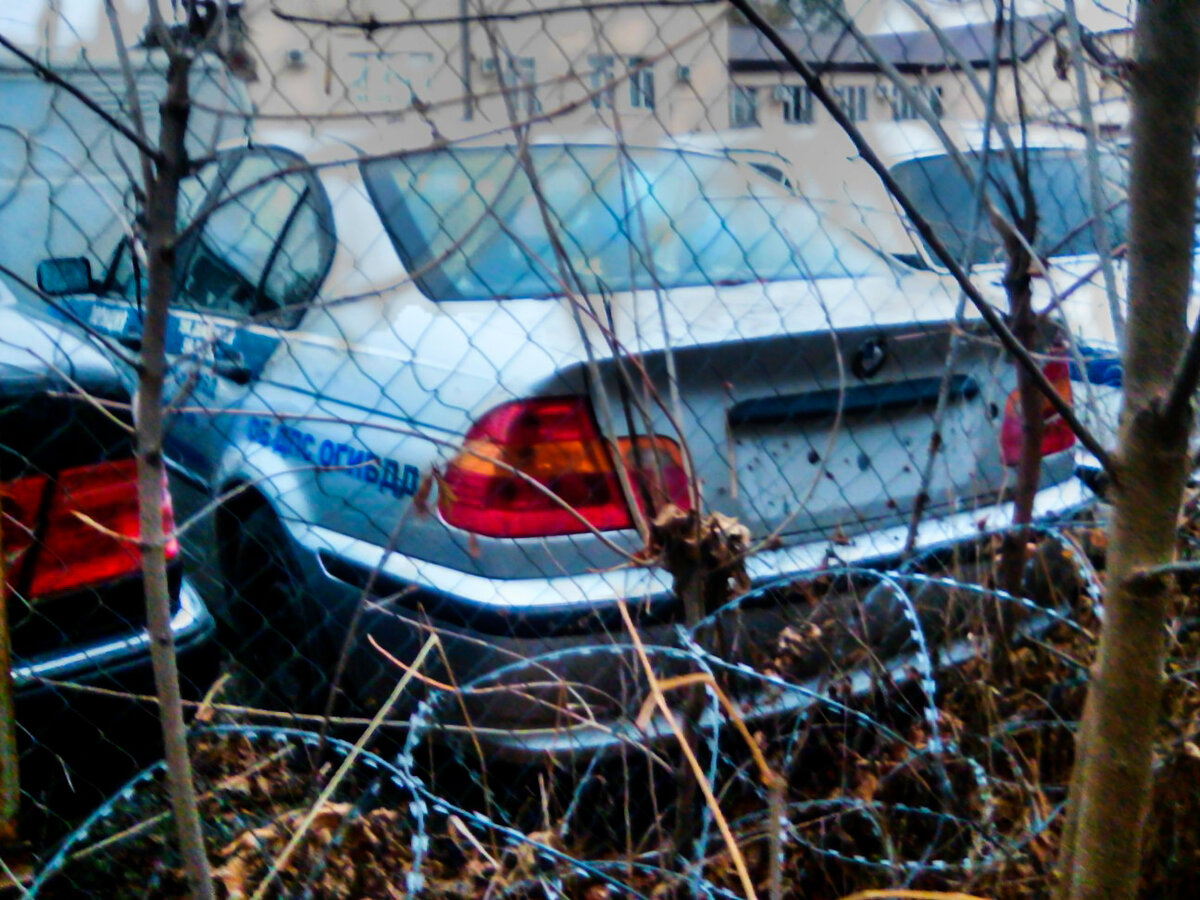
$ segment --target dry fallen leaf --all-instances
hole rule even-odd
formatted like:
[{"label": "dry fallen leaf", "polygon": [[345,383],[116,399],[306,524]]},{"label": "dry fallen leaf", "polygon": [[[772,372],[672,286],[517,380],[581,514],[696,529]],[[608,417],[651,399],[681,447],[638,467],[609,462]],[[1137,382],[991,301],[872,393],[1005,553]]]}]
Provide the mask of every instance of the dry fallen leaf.
[{"label": "dry fallen leaf", "polygon": [[420,517],[427,517],[430,513],[429,501],[435,477],[440,479],[435,469],[421,479],[411,502],[414,513]]},{"label": "dry fallen leaf", "polygon": [[879,777],[872,772],[862,772],[859,777],[858,782],[852,790],[852,795],[862,801],[868,803],[874,800],[875,795],[879,785]]}]

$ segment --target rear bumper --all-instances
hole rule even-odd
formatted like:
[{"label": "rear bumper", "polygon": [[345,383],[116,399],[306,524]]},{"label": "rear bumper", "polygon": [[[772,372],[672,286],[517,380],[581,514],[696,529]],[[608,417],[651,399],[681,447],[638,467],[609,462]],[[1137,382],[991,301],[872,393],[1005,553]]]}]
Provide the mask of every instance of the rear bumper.
[{"label": "rear bumper", "polygon": [[[65,652],[47,654],[28,660],[18,660],[12,671],[14,685],[18,698],[37,692],[45,687],[42,680],[82,682],[86,683],[101,680],[111,680],[132,670],[148,669],[150,665],[150,635],[144,630],[130,635],[101,641]],[[189,579],[183,578],[180,589],[179,606],[170,623],[177,654],[184,655],[206,643],[213,634],[214,622]]]},{"label": "rear bumper", "polygon": [[[558,616],[572,618],[602,603],[631,598],[652,605],[670,598],[671,578],[661,569],[646,567],[521,579],[491,578],[452,569],[398,553],[383,554],[381,547],[321,528],[292,521],[284,523],[298,546],[319,555],[321,573],[331,581],[347,581],[332,574],[330,562],[342,561],[354,569],[370,573],[376,569],[394,583],[414,587],[428,603],[444,608],[461,607],[466,621],[499,614],[511,627],[513,620],[527,615],[544,621]],[[814,571],[822,566],[877,563],[901,554],[907,537],[907,526],[901,525],[864,533],[844,543],[821,540],[758,553],[747,559],[747,571],[753,584]],[[1012,520],[1013,505],[1007,501],[925,520],[919,528],[915,548],[939,545],[1002,527]],[[1038,492],[1033,510],[1036,520],[1066,515],[1093,502],[1094,496],[1078,478],[1072,478]]]},{"label": "rear bumper", "polygon": [[[537,579],[496,579],[446,570],[399,554],[390,554],[380,567],[381,549],[311,527],[293,535],[309,550],[302,564],[311,587],[337,622],[346,622],[370,582],[373,600],[362,608],[356,653],[351,654],[344,687],[369,709],[387,696],[400,673],[365,643],[367,634],[398,659],[409,662],[433,630],[442,643],[424,669],[432,678],[461,685],[480,678],[494,687],[465,723],[457,718],[457,702],[438,715],[438,726],[445,739],[465,730],[492,754],[522,760],[543,756],[589,755],[619,744],[663,737],[615,720],[589,723],[567,716],[548,722],[544,709],[532,709],[525,690],[497,690],[495,685],[556,681],[611,700],[637,680],[637,665],[615,603],[625,599],[636,616],[640,638],[647,646],[680,647],[668,575],[658,569],[630,569]],[[885,567],[901,553],[908,530],[901,526],[863,535],[846,545],[818,542],[758,554],[747,563],[755,584],[779,582],[833,566]],[[1011,504],[1004,503],[930,520],[921,527],[917,547],[923,549],[965,541],[1011,522]],[[820,695],[820,684],[766,686],[768,699],[744,707],[747,720],[796,714]],[[1042,520],[1066,517],[1090,505],[1094,496],[1075,478],[1039,493],[1034,514]],[[897,654],[885,662],[894,682],[907,680],[915,662],[911,655]],[[938,664],[956,664],[976,651],[976,647],[941,645]],[[852,675],[852,690],[863,691],[878,680],[865,669]],[[668,671],[689,669],[686,659],[667,660]],[[410,711],[423,689],[417,688],[406,697],[405,708]],[[1030,620],[1022,627],[1036,629],[1049,624]],[[650,732],[664,728],[652,722]]]}]

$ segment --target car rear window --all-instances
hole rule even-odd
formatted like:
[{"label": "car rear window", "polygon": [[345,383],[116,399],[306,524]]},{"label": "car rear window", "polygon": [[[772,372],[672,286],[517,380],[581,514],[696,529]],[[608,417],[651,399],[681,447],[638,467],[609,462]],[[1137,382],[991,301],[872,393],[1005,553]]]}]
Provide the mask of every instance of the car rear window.
[{"label": "car rear window", "polygon": [[120,419],[128,414],[99,409],[86,399],[31,391],[18,394],[0,392],[0,483],[34,475],[52,474],[64,469],[103,461],[130,457],[133,451],[131,437]]},{"label": "car rear window", "polygon": [[[894,177],[952,255],[964,263],[980,264],[1004,259],[1003,241],[985,213],[980,214],[973,244],[972,225],[976,220],[974,206],[974,179],[968,179],[953,159],[944,154],[904,162],[891,169]],[[1086,163],[1083,152],[1068,148],[1040,148],[1027,151],[1030,186],[1037,212],[1037,235],[1034,246],[1047,258],[1097,254]],[[1100,154],[1102,190],[1105,203],[1104,220],[1111,248],[1126,242],[1127,215],[1125,174],[1119,158],[1111,154]],[[998,151],[988,157],[988,191],[993,204],[1007,216],[1013,215],[1004,198],[1006,194],[1022,203],[1012,163]],[[982,154],[966,155],[975,173],[982,172]]]},{"label": "car rear window", "polygon": [[809,203],[728,159],[674,150],[540,145],[528,148],[534,177],[531,181],[514,148],[449,148],[368,161],[363,166],[364,178],[397,250],[424,293],[436,300],[545,297],[581,291],[594,292],[868,275],[887,271],[884,260],[857,239],[831,229]]}]

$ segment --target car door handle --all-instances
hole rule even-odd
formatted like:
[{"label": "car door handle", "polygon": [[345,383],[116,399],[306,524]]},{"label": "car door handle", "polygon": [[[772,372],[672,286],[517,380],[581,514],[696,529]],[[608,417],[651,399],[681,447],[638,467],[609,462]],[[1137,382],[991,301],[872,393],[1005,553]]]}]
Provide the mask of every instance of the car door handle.
[{"label": "car door handle", "polygon": [[213,373],[240,385],[246,385],[251,379],[251,372],[243,356],[239,351],[217,345],[216,352],[220,358],[215,359],[212,364]]},{"label": "car door handle", "polygon": [[220,360],[213,363],[213,370],[215,374],[241,385],[249,383],[251,376],[250,370],[244,363],[228,360]]}]

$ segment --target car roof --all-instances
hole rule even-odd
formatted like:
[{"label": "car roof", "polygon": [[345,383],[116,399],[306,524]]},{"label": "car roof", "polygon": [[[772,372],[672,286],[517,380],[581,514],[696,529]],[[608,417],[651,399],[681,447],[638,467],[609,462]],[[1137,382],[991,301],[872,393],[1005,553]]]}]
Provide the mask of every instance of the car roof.
[{"label": "car roof", "polygon": [[127,384],[111,357],[96,346],[81,329],[57,321],[13,298],[11,292],[0,281],[0,397],[8,398],[52,390],[81,391],[111,399],[125,399],[130,395]]},{"label": "car roof", "polygon": [[[790,162],[786,172],[800,194],[828,206],[862,238],[891,253],[911,253],[917,248],[911,231],[882,182],[846,134],[839,129],[797,129],[786,146],[771,147]],[[924,120],[896,122],[865,122],[858,126],[867,144],[888,170],[905,162],[948,155],[947,142]],[[1031,124],[1021,131],[1009,127],[1009,136],[1016,145],[1036,149],[1066,148],[1083,151],[1087,138],[1074,128]],[[942,121],[940,125],[952,148],[964,152],[979,150],[985,143],[985,135],[990,134],[988,145],[997,152],[1005,149],[1000,133],[993,127],[990,131],[982,121]]]}]

